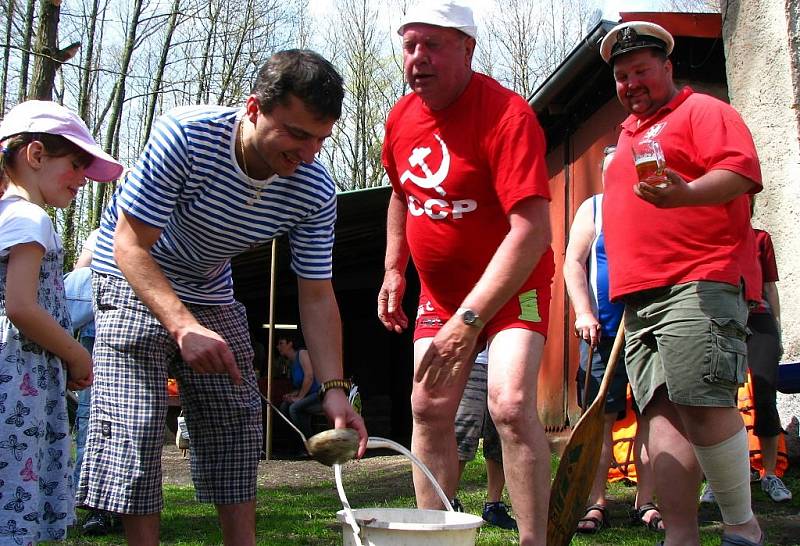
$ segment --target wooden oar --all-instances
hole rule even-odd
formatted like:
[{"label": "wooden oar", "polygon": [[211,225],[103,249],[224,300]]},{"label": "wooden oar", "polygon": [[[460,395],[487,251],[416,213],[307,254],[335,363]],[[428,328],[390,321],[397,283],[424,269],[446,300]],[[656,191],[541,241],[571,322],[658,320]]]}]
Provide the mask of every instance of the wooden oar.
[{"label": "wooden oar", "polygon": [[551,488],[549,505],[547,539],[548,546],[567,546],[576,531],[577,523],[583,513],[597,468],[602,447],[605,417],[604,413],[606,397],[624,341],[624,320],[619,327],[604,376],[595,399],[587,411],[582,415],[572,432],[563,453]]},{"label": "wooden oar", "polygon": [[594,348],[590,341],[589,345],[587,362],[587,366],[585,374],[585,378],[583,390],[582,402],[581,406],[582,414],[586,412],[589,406],[588,401],[589,384],[591,379],[591,374],[593,358]]}]

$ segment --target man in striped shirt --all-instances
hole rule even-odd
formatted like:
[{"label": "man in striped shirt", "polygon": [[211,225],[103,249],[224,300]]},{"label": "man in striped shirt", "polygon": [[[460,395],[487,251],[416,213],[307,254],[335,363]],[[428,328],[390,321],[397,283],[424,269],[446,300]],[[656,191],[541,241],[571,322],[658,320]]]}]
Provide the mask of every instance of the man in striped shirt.
[{"label": "man in striped shirt", "polygon": [[165,114],[156,125],[137,163],[119,186],[104,215],[92,268],[97,309],[94,401],[77,500],[84,505],[122,514],[128,544],[157,545],[162,504],[160,460],[166,404],[165,385],[168,371],[177,378],[192,440],[192,469],[198,500],[217,505],[225,545],[254,545],[256,478],[261,441],[261,407],[252,365],[252,353],[244,307],[233,299],[230,258],[245,250],[288,233],[292,254],[292,266],[298,277],[300,315],[319,381],[331,384],[322,406],[336,427],[354,427],[361,436],[360,456],[367,445],[364,423],[350,406],[342,387],[341,322],[330,279],[336,203],[335,186],[326,169],[314,159],[341,113],[344,82],[330,63],[311,51],[293,50],[276,53],[263,66],[243,109],[209,106],[182,107]]}]

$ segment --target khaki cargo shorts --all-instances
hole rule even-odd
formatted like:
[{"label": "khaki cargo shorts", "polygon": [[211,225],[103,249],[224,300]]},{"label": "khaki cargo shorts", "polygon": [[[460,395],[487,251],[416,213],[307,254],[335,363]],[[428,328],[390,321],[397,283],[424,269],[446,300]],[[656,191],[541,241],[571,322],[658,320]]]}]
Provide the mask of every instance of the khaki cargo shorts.
[{"label": "khaki cargo shorts", "polygon": [[740,287],[718,282],[699,281],[674,286],[643,291],[625,297],[625,361],[634,396],[643,412],[659,387],[666,385],[668,397],[673,403],[691,406],[736,407],[738,386],[744,382],[747,367],[746,324],[749,311]]}]

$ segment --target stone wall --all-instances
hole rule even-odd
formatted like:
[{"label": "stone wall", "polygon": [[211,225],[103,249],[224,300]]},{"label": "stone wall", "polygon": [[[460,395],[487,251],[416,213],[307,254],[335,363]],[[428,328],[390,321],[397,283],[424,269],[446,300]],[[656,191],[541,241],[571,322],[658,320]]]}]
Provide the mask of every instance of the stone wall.
[{"label": "stone wall", "polygon": [[[785,361],[800,361],[800,106],[800,0],[722,0],[721,7],[728,83],[731,103],[741,114],[752,132],[761,160],[764,188],[757,198],[754,226],[769,231],[774,241],[780,277],[779,287]],[[779,409],[785,427],[794,416],[800,415],[800,395],[779,395]]]}]

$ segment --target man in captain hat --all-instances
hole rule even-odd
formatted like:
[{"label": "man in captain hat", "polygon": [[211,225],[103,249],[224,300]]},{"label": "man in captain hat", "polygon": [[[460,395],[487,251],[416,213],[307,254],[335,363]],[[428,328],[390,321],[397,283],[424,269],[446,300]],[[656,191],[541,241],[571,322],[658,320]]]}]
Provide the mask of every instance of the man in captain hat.
[{"label": "man in captain hat", "polygon": [[[409,325],[401,306],[409,255],[413,258],[422,286],[414,332],[415,372],[412,393],[413,428],[412,449],[430,469],[451,499],[457,486],[458,468],[454,420],[476,352],[488,340],[488,407],[501,439],[506,480],[519,528],[520,544],[545,544],[550,474],[548,444],[536,408],[537,375],[547,329],[553,261],[550,242],[548,178],[544,158],[544,135],[529,104],[521,97],[471,68],[477,30],[470,9],[456,2],[426,1],[409,11],[398,31],[402,37],[405,77],[413,92],[400,99],[388,117],[382,159],[393,188],[388,209],[386,271],[378,299],[379,317],[388,330],[399,332]],[[441,508],[441,503],[422,473],[415,474],[416,501],[421,508]]]},{"label": "man in captain hat", "polygon": [[[761,191],[761,170],[752,137],[738,113],[730,105],[686,87],[678,90],[673,81],[673,64],[668,58],[675,44],[672,36],[661,26],[645,22],[627,22],[614,27],[601,42],[601,57],[612,67],[619,101],[631,115],[623,122],[615,157],[610,164],[606,180],[604,209],[606,244],[610,264],[611,298],[625,303],[626,366],[634,394],[643,415],[639,425],[647,429],[646,440],[656,476],[656,487],[666,528],[666,546],[699,545],[696,498],[702,470],[716,495],[724,522],[722,546],[748,546],[764,544],[764,537],[751,508],[748,442],[737,408],[737,388],[746,375],[746,326],[749,301],[759,299],[761,282],[755,267],[755,244],[749,219],[749,195]],[[631,146],[654,142],[660,144],[666,167],[661,180],[638,181]]]}]

